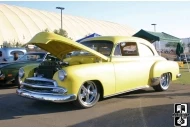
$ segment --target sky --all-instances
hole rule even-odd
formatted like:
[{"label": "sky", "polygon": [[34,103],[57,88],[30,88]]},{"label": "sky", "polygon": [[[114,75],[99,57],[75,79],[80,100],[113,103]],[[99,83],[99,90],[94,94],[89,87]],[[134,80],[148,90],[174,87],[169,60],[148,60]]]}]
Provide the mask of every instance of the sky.
[{"label": "sky", "polygon": [[118,2],[116,1],[108,1],[110,2],[104,1],[71,1],[73,2],[67,1],[35,1],[31,2],[27,1],[0,1],[0,4],[6,4],[19,6],[48,11],[60,13],[60,10],[55,9],[58,6],[66,8],[62,13],[66,14],[88,18],[101,20],[114,22],[127,25],[133,28],[137,31],[141,29],[150,31],[154,31],[154,27],[150,24],[156,23],[156,32],[164,32],[180,38],[185,38],[190,37],[190,1],[182,1],[184,2],[177,1],[173,2],[159,1],[137,1],[139,2],[123,1]]}]

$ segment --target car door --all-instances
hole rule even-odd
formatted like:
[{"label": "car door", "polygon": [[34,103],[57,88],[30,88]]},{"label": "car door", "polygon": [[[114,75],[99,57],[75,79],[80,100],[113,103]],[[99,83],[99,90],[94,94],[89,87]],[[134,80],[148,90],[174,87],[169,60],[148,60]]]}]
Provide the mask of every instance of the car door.
[{"label": "car door", "polygon": [[143,87],[145,86],[143,79],[144,81],[143,75],[141,75],[141,73],[143,70],[143,66],[140,65],[140,59],[138,51],[137,43],[135,42],[121,42],[123,43],[119,43],[115,48],[115,51],[112,57],[111,61],[113,62],[115,71],[116,91],[115,89],[116,93],[120,93],[124,91],[134,90],[135,89]]},{"label": "car door", "polygon": [[140,58],[140,62],[139,64],[143,67],[143,71],[141,71],[141,75],[143,76],[143,80],[142,83],[147,85],[150,84],[150,72],[153,65],[156,61],[160,59],[160,56],[156,56],[154,53],[154,52],[151,48],[151,47],[146,44],[143,43],[143,42],[139,42],[141,43],[138,43],[138,49]]}]

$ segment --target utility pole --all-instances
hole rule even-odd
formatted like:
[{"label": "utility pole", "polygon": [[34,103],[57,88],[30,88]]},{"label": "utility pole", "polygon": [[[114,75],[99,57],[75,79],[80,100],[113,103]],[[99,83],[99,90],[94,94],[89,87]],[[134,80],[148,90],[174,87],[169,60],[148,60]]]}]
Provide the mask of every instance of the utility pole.
[{"label": "utility pole", "polygon": [[158,24],[150,24],[154,26],[154,32],[156,32],[156,25]]},{"label": "utility pole", "polygon": [[[156,24],[150,24],[154,26],[154,32],[156,32]],[[157,40],[155,43],[155,48],[157,51]],[[160,51],[161,51],[161,50],[160,49]]]},{"label": "utility pole", "polygon": [[61,29],[63,29],[62,26],[62,10],[66,9],[62,7],[56,7],[56,9],[60,9],[61,11]]}]

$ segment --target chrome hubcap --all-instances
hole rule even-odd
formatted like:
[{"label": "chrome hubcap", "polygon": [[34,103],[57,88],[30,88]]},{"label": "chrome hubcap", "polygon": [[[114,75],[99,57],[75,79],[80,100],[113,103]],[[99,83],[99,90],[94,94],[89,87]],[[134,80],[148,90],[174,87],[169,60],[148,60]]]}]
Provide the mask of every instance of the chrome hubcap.
[{"label": "chrome hubcap", "polygon": [[88,81],[84,83],[81,87],[80,91],[79,98],[84,105],[90,105],[94,103],[95,101],[96,103],[97,93],[97,88],[94,82],[90,81]]},{"label": "chrome hubcap", "polygon": [[162,74],[160,81],[160,83],[163,89],[167,89],[169,87],[170,77],[168,73],[164,73],[166,74]]},{"label": "chrome hubcap", "polygon": [[22,81],[19,76],[18,78],[18,82],[21,86]]}]

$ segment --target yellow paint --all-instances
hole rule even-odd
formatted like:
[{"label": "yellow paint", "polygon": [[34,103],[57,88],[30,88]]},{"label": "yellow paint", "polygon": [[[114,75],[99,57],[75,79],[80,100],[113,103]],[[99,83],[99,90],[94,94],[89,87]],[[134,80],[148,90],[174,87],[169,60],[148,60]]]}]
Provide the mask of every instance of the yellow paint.
[{"label": "yellow paint", "polygon": [[[137,89],[138,87],[150,85],[150,81],[152,78],[159,77],[164,73],[169,72],[172,74],[172,80],[176,80],[176,76],[179,72],[179,67],[177,63],[178,62],[168,61],[164,58],[159,56],[154,47],[154,46],[147,41],[140,38],[130,37],[119,37],[114,36],[106,37],[98,37],[85,40],[83,41],[98,40],[105,40],[113,42],[115,48],[117,43],[124,42],[137,42],[137,46],[139,42],[144,44],[151,48],[155,55],[150,57],[134,56],[114,56],[114,49],[113,49],[110,57],[105,56],[87,47],[73,41],[69,39],[50,33],[39,33],[27,44],[33,44],[53,54],[59,58],[63,58],[63,55],[71,51],[82,49],[87,51],[93,54],[95,56],[74,56],[63,60],[71,65],[62,68],[67,72],[67,76],[64,81],[60,81],[58,77],[58,72],[54,73],[53,79],[57,81],[57,82],[60,87],[64,87],[68,90],[68,94],[77,94],[81,86],[85,81],[92,80],[99,81],[103,87],[104,95],[102,96],[107,96],[112,95],[126,91],[131,90]],[[38,65],[30,65],[24,67],[25,73],[23,80],[28,77],[33,77],[33,69]]]},{"label": "yellow paint", "polygon": [[85,50],[91,53],[96,56],[101,58],[105,60],[107,60],[109,59],[105,56],[79,43],[73,41],[69,39],[59,35],[52,33],[45,32],[41,32],[37,34],[26,44],[32,44],[37,46],[49,52],[55,56],[61,59],[62,59],[65,54],[67,54],[72,51],[81,50]]}]

